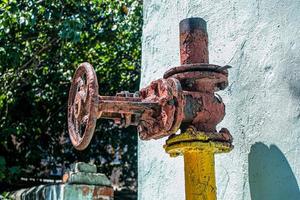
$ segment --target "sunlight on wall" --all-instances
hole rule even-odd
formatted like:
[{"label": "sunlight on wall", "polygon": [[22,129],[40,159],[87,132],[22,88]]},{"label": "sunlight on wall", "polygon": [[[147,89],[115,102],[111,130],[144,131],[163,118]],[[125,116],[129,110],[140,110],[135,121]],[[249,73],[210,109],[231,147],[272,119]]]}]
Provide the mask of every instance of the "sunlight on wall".
[{"label": "sunlight on wall", "polygon": [[[218,199],[222,200],[255,200],[264,199],[269,200],[286,199],[293,200],[300,199],[299,185],[300,181],[300,84],[300,32],[299,28],[300,14],[300,1],[286,0],[277,1],[245,0],[240,1],[220,0],[208,1],[200,0],[144,0],[144,15],[142,73],[141,87],[146,86],[151,81],[161,77],[166,70],[179,64],[179,21],[188,17],[202,17],[207,21],[208,27],[210,58],[210,63],[234,66],[229,71],[229,87],[224,91],[220,93],[226,106],[226,115],[219,127],[227,127],[233,135],[235,148],[231,153],[216,156],[216,176],[218,188]],[[155,141],[139,141],[139,184],[139,200],[151,200],[156,199],[163,200],[184,199],[184,187],[183,164],[182,158],[170,158],[164,151],[162,147],[166,138]],[[270,194],[273,189],[274,193]]]}]

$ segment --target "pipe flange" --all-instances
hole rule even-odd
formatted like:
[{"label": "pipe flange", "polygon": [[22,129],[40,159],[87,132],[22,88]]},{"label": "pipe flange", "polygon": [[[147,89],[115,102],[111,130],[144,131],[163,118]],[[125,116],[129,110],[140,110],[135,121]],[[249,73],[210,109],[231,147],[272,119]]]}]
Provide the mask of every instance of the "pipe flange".
[{"label": "pipe flange", "polygon": [[173,75],[184,72],[193,71],[210,71],[222,73],[226,75],[228,74],[228,70],[226,70],[232,67],[228,65],[222,66],[221,66],[213,64],[203,63],[197,63],[193,64],[187,64],[175,67],[172,68],[165,72],[163,77],[165,78],[169,78],[170,77]]},{"label": "pipe flange", "polygon": [[182,91],[180,83],[177,79],[171,78],[167,79],[161,79],[154,81],[147,87],[141,90],[140,93],[143,102],[157,102],[160,106],[161,110],[157,112],[149,111],[145,111],[142,115],[138,128],[141,139],[147,140],[150,139],[156,139],[172,134],[176,132],[180,126],[182,120],[183,114],[183,107],[184,103],[182,95]]},{"label": "pipe flange", "polygon": [[202,132],[196,131],[192,128],[189,128],[183,133],[176,135],[174,134],[169,137],[164,146],[165,151],[170,154],[171,157],[175,157],[184,154],[185,151],[210,151],[214,153],[224,153],[228,152],[232,150],[234,146],[232,144],[233,140],[231,135],[227,129],[223,128],[218,132]]}]

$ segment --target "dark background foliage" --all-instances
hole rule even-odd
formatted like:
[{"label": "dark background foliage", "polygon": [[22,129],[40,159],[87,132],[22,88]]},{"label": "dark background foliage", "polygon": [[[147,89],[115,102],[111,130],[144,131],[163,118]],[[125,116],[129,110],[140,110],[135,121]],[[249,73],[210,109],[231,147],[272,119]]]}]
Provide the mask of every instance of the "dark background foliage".
[{"label": "dark background foliage", "polygon": [[73,74],[79,63],[87,61],[93,65],[97,74],[99,85],[99,91],[101,95],[114,95],[117,91],[126,90],[134,91],[138,89],[140,66],[141,49],[140,45],[142,18],[141,2],[136,0],[120,0],[116,1],[106,0],[81,1],[67,0],[57,1],[53,0],[5,0],[0,3],[0,178],[2,189],[13,189],[23,186],[25,178],[60,178],[61,173],[72,163],[76,161],[94,162],[102,172],[113,176],[114,182],[118,187],[126,187],[132,190],[136,190],[137,164],[136,148],[137,144],[137,135],[134,128],[120,130],[107,121],[98,121],[95,135],[89,148],[82,152],[75,151],[68,138],[67,123],[67,106],[68,92]]}]

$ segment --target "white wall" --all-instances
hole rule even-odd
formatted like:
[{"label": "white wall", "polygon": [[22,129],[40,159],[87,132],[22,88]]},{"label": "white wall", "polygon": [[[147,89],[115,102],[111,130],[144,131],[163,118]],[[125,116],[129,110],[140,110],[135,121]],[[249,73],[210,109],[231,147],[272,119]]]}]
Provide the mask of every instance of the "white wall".
[{"label": "white wall", "polygon": [[[294,0],[167,0],[144,0],[144,20],[143,37],[142,76],[141,87],[148,85],[151,81],[162,77],[164,72],[174,66],[179,65],[179,21],[188,17],[202,17],[207,21],[208,27],[210,59],[210,63],[222,65],[228,64],[234,66],[229,71],[229,87],[224,91],[220,93],[226,105],[226,115],[219,127],[225,127],[230,130],[234,138],[235,149],[230,153],[216,156],[216,174],[218,190],[218,199],[225,200],[238,200],[242,199],[263,200],[293,200],[300,199],[299,185],[300,181],[300,0]],[[160,140],[146,141],[139,141],[139,150],[138,154],[139,162],[139,200],[179,200],[184,199],[184,189],[183,158],[171,158],[164,152],[163,145],[166,138]]]}]

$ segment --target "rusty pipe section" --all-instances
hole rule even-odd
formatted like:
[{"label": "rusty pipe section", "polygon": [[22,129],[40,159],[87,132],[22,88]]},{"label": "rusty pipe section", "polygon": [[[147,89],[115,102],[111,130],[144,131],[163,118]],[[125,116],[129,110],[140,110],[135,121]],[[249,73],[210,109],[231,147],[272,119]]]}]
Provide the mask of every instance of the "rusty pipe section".
[{"label": "rusty pipe section", "polygon": [[178,129],[181,118],[174,119],[178,114],[182,113],[182,105],[179,107],[175,107],[183,102],[181,98],[182,94],[181,92],[180,83],[175,79],[172,78],[167,80],[161,79],[154,81],[147,87],[135,93],[122,92],[113,97],[111,96],[99,96],[97,114],[97,118],[112,119],[117,124],[122,127],[126,127],[130,125],[134,125],[138,127],[139,133],[141,138],[146,140],[149,139],[156,139],[177,131]]},{"label": "rusty pipe section", "polygon": [[170,69],[164,74],[163,78],[152,82],[146,87],[135,93],[123,92],[119,93],[115,96],[102,96],[98,95],[98,86],[96,74],[92,66],[88,63],[81,64],[75,73],[69,94],[68,109],[68,122],[70,137],[73,144],[79,150],[86,148],[92,137],[94,131],[96,120],[100,118],[111,119],[117,124],[124,127],[131,125],[137,126],[140,138],[144,140],[156,139],[176,133],[180,128],[182,132],[190,128],[196,131],[213,132],[217,132],[216,126],[223,118],[225,114],[225,106],[221,98],[214,92],[225,89],[228,84],[228,66],[221,66],[209,64],[208,43],[208,37],[206,23],[202,18],[189,18],[180,21],[180,55],[181,65]]},{"label": "rusty pipe section", "polygon": [[220,96],[214,93],[217,91],[222,90],[228,86],[228,75],[227,66],[223,67],[216,65],[209,64],[208,42],[207,25],[205,21],[201,18],[188,18],[180,21],[180,50],[181,66],[175,67],[169,70],[164,74],[164,78],[174,78],[180,81],[181,86],[183,90],[183,97],[185,101],[184,113],[184,117],[180,128],[185,130],[189,127],[191,127],[198,131],[212,132],[216,132],[216,125],[225,117],[225,106]]},{"label": "rusty pipe section", "polygon": [[134,97],[135,94],[131,93],[118,93],[115,97],[109,96],[99,96],[98,114],[97,118],[108,119],[112,119],[115,123],[121,127],[127,127],[131,125],[137,126],[141,116],[143,112],[148,112],[152,111],[156,112],[160,109],[158,103],[154,102],[142,102],[142,99],[139,97]]},{"label": "rusty pipe section", "polygon": [[208,38],[206,21],[201,18],[189,18],[182,20],[179,25],[180,27],[180,55],[181,65],[187,64],[200,63],[209,63],[208,44]]}]

